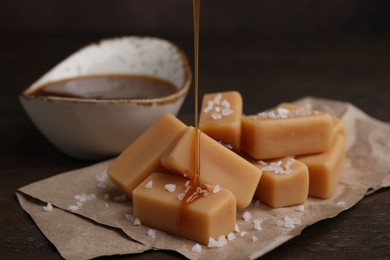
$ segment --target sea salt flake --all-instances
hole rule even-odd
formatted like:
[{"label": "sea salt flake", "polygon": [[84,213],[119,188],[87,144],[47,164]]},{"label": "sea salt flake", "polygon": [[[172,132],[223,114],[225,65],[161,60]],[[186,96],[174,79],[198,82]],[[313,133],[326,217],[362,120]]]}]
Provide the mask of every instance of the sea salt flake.
[{"label": "sea salt flake", "polygon": [[284,217],[284,221],[283,226],[284,228],[291,229],[295,227],[297,225],[301,224],[301,220],[299,218],[293,217],[292,218],[286,215]]},{"label": "sea salt flake", "polygon": [[172,192],[174,192],[176,189],[176,185],[174,184],[166,184],[164,187],[167,191]]},{"label": "sea salt flake", "polygon": [[257,236],[252,236],[252,242],[254,242],[258,241],[258,240]]},{"label": "sea salt flake", "polygon": [[262,230],[261,223],[263,222],[259,219],[254,219],[256,220],[253,220],[254,225],[254,229],[260,231]]},{"label": "sea salt flake", "polygon": [[220,120],[222,118],[222,114],[220,113],[215,113],[211,114],[212,119],[216,120]]},{"label": "sea salt flake", "polygon": [[297,206],[295,210],[299,212],[303,212],[304,210],[304,205],[300,205],[298,206]]},{"label": "sea salt flake", "polygon": [[248,221],[252,218],[252,214],[248,211],[245,211],[243,215],[243,219],[246,221]]},{"label": "sea salt flake", "polygon": [[210,237],[209,239],[208,246],[210,248],[214,248],[218,247],[218,243],[214,238]]},{"label": "sea salt flake", "polygon": [[83,193],[84,194],[78,194],[74,195],[73,199],[74,197],[74,201],[75,200],[82,202],[85,202],[86,200],[87,195]]},{"label": "sea salt flake", "polygon": [[185,195],[185,193],[179,193],[177,196],[180,201],[183,200],[183,199]]},{"label": "sea salt flake", "polygon": [[152,238],[156,238],[156,230],[154,229],[148,229],[148,233],[147,231],[148,236]]},{"label": "sea salt flake", "polygon": [[240,234],[241,237],[243,237],[247,235],[247,232],[246,231],[242,231]]},{"label": "sea salt flake", "polygon": [[217,183],[217,185],[215,185],[213,189],[213,193],[218,193],[220,191],[220,187]]},{"label": "sea salt flake", "polygon": [[76,201],[76,205],[79,207],[83,206],[82,205],[82,202],[78,201],[77,203]]},{"label": "sea salt flake", "polygon": [[341,201],[343,200],[339,201],[336,203],[336,206],[342,207],[346,205],[345,201]]},{"label": "sea salt flake", "polygon": [[227,237],[229,241],[231,241],[235,239],[236,238],[234,233],[232,232],[230,232]]},{"label": "sea salt flake", "polygon": [[238,225],[236,224],[235,223],[235,227],[234,231],[238,233],[239,231],[240,233],[240,229]]},{"label": "sea salt flake", "polygon": [[141,226],[141,222],[140,219],[136,218],[134,218],[133,225],[136,226]]},{"label": "sea salt flake", "polygon": [[197,243],[192,247],[191,252],[196,253],[201,253],[202,249],[200,245],[200,244]]},{"label": "sea salt flake", "polygon": [[220,93],[216,95],[213,100],[213,103],[219,105],[221,101],[222,97],[222,93],[221,95]]},{"label": "sea salt flake", "polygon": [[213,105],[209,106],[208,106],[203,109],[203,112],[208,113],[212,111],[213,109]]},{"label": "sea salt flake", "polygon": [[219,106],[215,106],[217,107],[214,107],[214,111],[218,113],[222,112],[221,111],[221,108]]},{"label": "sea salt flake", "polygon": [[224,108],[222,111],[222,116],[228,116],[234,113],[234,110],[230,108]]},{"label": "sea salt flake", "polygon": [[46,206],[43,206],[43,210],[46,212],[51,212],[53,209],[53,207],[51,203],[49,201]]},{"label": "sea salt flake", "polygon": [[96,195],[93,193],[86,196],[86,201],[91,201],[95,199],[96,199]]},{"label": "sea salt flake", "polygon": [[151,189],[153,186],[153,180],[151,180],[144,185],[145,189]]},{"label": "sea salt flake", "polygon": [[227,241],[225,236],[223,235],[222,235],[218,237],[218,243],[219,247],[222,247],[227,244]]},{"label": "sea salt flake", "polygon": [[75,205],[70,205],[69,207],[68,205],[68,210],[72,211],[73,212],[79,210],[79,206]]},{"label": "sea salt flake", "polygon": [[221,107],[222,106],[226,108],[230,108],[230,104],[228,100],[224,99],[221,103]]},{"label": "sea salt flake", "polygon": [[99,173],[95,176],[97,181],[101,183],[105,182],[106,181],[108,176],[107,174],[108,173],[104,171],[104,172]]}]

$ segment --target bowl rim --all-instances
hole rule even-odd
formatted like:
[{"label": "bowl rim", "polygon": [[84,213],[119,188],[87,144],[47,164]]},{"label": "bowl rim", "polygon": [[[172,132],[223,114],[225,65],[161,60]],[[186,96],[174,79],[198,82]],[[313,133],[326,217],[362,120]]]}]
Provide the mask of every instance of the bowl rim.
[{"label": "bowl rim", "polygon": [[[57,82],[81,77],[85,76],[73,77],[65,77],[59,80],[44,83],[34,87],[34,89],[31,88],[33,85],[24,90],[20,95],[20,98],[28,100],[41,100],[50,102],[53,101],[66,103],[89,104],[130,104],[148,106],[156,104],[165,104],[174,103],[182,98],[188,91],[190,87],[192,79],[192,71],[187,57],[183,51],[175,44],[168,40],[156,37],[140,36],[124,36],[120,37],[115,37],[102,39],[81,48],[83,49],[102,42],[121,39],[134,38],[144,38],[158,40],[167,42],[175,49],[183,63],[182,66],[184,73],[184,81],[182,85],[178,87],[174,93],[168,95],[155,98],[145,98],[141,99],[127,98],[111,98],[107,99],[101,98],[66,97],[56,96],[41,96],[32,94],[33,90],[37,89],[43,86]],[[124,73],[114,75],[127,76],[143,76],[161,79],[158,77],[145,74]],[[101,76],[105,76],[105,74],[97,74],[95,75],[91,74],[86,77]],[[106,74],[110,76],[114,74]]]}]

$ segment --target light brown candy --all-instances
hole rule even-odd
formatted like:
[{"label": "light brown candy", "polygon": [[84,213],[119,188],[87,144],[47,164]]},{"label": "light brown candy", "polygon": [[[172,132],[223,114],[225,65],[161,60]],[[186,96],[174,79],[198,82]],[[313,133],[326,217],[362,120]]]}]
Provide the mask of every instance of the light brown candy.
[{"label": "light brown candy", "polygon": [[[203,133],[200,133],[200,176],[202,181],[207,184],[214,185],[219,185],[224,188],[231,190],[235,196],[237,201],[237,207],[242,208],[247,207],[251,201],[261,176],[261,170],[253,165],[249,162]],[[164,166],[171,171],[185,176],[189,178],[193,178],[194,174],[191,170],[191,152],[195,130],[193,127],[188,127],[177,143],[163,154],[161,161]]]},{"label": "light brown candy", "polygon": [[122,153],[112,162],[108,169],[108,175],[112,181],[126,193],[130,198],[134,188],[152,173],[158,171],[167,171],[161,166],[160,159],[162,153],[166,150],[169,145],[176,140],[187,126],[171,114],[165,114],[151,126],[138,138]]},{"label": "light brown candy", "polygon": [[306,107],[291,110],[281,107],[274,110],[256,115],[242,117],[242,138],[241,143],[243,150],[256,159],[266,159],[279,158],[287,156],[316,153],[324,152],[331,148],[333,133],[333,119],[329,114],[312,110]]},{"label": "light brown candy", "polygon": [[335,191],[340,178],[342,174],[344,169],[345,153],[345,137],[340,134],[336,134],[334,142],[332,148],[328,151],[323,153],[303,156],[298,156],[297,159],[306,164],[309,170],[309,176],[310,180],[309,189],[309,196],[316,197],[324,199],[331,197]]},{"label": "light brown candy", "polygon": [[263,173],[256,191],[255,196],[257,198],[263,202],[274,208],[284,207],[304,203],[308,196],[309,182],[309,175],[306,165],[290,157],[282,159],[256,162],[256,165],[262,169]]},{"label": "light brown candy", "polygon": [[234,150],[238,151],[240,148],[241,126],[241,120],[243,105],[242,98],[239,92],[235,91],[229,91],[227,92],[204,94],[199,122],[199,129],[206,134],[216,140],[221,142],[226,145],[231,145]]},{"label": "light brown candy", "polygon": [[[234,195],[229,190],[221,189],[215,193],[210,185],[208,194],[183,207],[179,198],[184,194],[186,188],[185,184],[187,180],[182,177],[159,173],[154,173],[141,183],[133,192],[133,215],[140,220],[142,225],[148,226],[154,228],[188,239],[207,245],[210,237],[217,239],[222,235],[227,235],[234,230],[236,221],[236,204]],[[179,215],[182,219],[182,223],[178,222]],[[173,188],[169,192],[168,187]]]}]

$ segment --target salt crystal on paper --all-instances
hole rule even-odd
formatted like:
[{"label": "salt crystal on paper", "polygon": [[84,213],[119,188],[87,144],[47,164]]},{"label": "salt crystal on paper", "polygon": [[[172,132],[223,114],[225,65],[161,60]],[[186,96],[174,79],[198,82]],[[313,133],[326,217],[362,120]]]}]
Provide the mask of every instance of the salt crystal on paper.
[{"label": "salt crystal on paper", "polygon": [[246,231],[242,231],[240,235],[242,237],[246,236],[247,234],[247,232]]},{"label": "salt crystal on paper", "polygon": [[53,209],[53,207],[51,203],[49,201],[46,206],[43,206],[43,210],[46,212],[51,212]]},{"label": "salt crystal on paper", "polygon": [[230,232],[227,237],[229,241],[234,240],[236,238],[233,232]]},{"label": "salt crystal on paper", "polygon": [[345,201],[338,201],[336,204],[336,206],[342,207],[345,206],[346,202],[345,204]]},{"label": "salt crystal on paper", "polygon": [[135,218],[133,222],[133,225],[136,226],[141,226],[141,221],[137,218]]},{"label": "salt crystal on paper", "polygon": [[196,253],[201,253],[202,249],[200,245],[197,243],[192,247],[191,252]]},{"label": "salt crystal on paper", "polygon": [[210,248],[214,248],[218,247],[218,243],[214,238],[210,237],[209,239],[208,246]]},{"label": "salt crystal on paper", "polygon": [[218,243],[219,247],[222,247],[227,244],[227,241],[225,236],[223,235],[222,235],[218,237]]},{"label": "salt crystal on paper", "polygon": [[146,183],[144,187],[146,188],[144,189],[151,189],[153,186],[153,180],[150,180],[150,181]]},{"label": "salt crystal on paper", "polygon": [[86,196],[86,201],[91,201],[95,199],[96,199],[96,195],[93,193]]},{"label": "salt crystal on paper", "polygon": [[254,229],[260,231],[262,230],[261,223],[263,222],[259,219],[256,219],[253,221],[254,225]]},{"label": "salt crystal on paper", "polygon": [[235,228],[234,231],[238,233],[239,231],[240,233],[240,229],[237,224],[235,224]]},{"label": "salt crystal on paper", "polygon": [[257,236],[252,236],[252,242],[256,242],[258,240]]},{"label": "salt crystal on paper", "polygon": [[246,211],[245,213],[244,211],[243,218],[245,221],[249,221],[252,217],[252,214],[248,211]]},{"label": "salt crystal on paper", "polygon": [[96,180],[99,182],[105,182],[108,176],[106,171],[99,173],[96,175]]},{"label": "salt crystal on paper", "polygon": [[79,206],[75,205],[72,205],[68,206],[68,209],[71,211],[75,211],[79,210]]},{"label": "salt crystal on paper", "polygon": [[149,237],[154,238],[156,238],[156,230],[152,229],[149,229],[147,233]]},{"label": "salt crystal on paper", "polygon": [[301,224],[301,220],[299,218],[293,217],[292,218],[286,215],[285,214],[284,220],[283,227],[288,229],[292,229],[293,228],[297,225]]},{"label": "salt crystal on paper", "polygon": [[304,205],[300,205],[296,207],[298,208],[294,209],[299,212],[303,212],[304,210]]},{"label": "salt crystal on paper", "polygon": [[174,192],[176,189],[176,185],[174,184],[167,184],[163,187],[170,192]]}]

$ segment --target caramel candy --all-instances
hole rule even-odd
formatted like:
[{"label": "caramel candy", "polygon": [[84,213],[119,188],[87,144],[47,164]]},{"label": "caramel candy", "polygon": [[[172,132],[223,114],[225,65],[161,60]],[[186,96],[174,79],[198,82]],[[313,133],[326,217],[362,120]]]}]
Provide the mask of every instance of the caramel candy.
[{"label": "caramel candy", "polygon": [[[237,201],[237,207],[242,208],[247,207],[251,201],[262,173],[260,169],[238,155],[203,133],[200,133],[200,176],[202,181],[207,184],[214,185],[219,185],[224,188],[231,190],[235,196]],[[192,160],[191,153],[195,131],[194,127],[188,127],[187,129],[175,146],[168,150],[162,156],[161,161],[163,166],[172,171],[183,175],[192,179],[194,174],[191,170]]]},{"label": "caramel candy", "polygon": [[[154,228],[188,239],[207,245],[210,237],[217,239],[222,235],[226,235],[234,230],[236,221],[236,203],[235,198],[229,190],[221,189],[217,192],[213,194],[213,188],[209,187],[208,195],[202,197],[188,204],[183,205],[181,199],[186,189],[185,184],[187,180],[182,177],[159,173],[154,173],[141,183],[133,192],[133,213],[134,217],[139,218],[142,224]],[[179,215],[182,219],[182,223],[178,222]]]},{"label": "caramel candy", "polygon": [[333,118],[327,113],[312,110],[308,105],[297,109],[288,109],[281,107],[274,110],[256,115],[242,117],[242,136],[241,143],[242,149],[254,158],[259,159],[266,159],[279,158],[287,156],[316,153],[324,152],[330,149],[332,143],[333,129]]},{"label": "caramel candy", "polygon": [[187,126],[171,114],[165,114],[151,126],[138,138],[122,153],[112,162],[108,169],[108,175],[113,182],[118,186],[130,197],[132,196],[132,191],[146,178],[152,173],[158,171],[164,171],[164,169],[161,165],[160,160],[161,155],[167,148],[183,131]]},{"label": "caramel candy", "polygon": [[243,103],[240,93],[236,91],[230,91],[226,92],[207,94],[203,96],[202,109],[199,122],[199,129],[210,137],[227,145],[231,145],[234,150],[238,151],[240,146],[241,130],[241,120]]},{"label": "caramel candy", "polygon": [[256,191],[255,196],[263,202],[274,208],[289,206],[303,203],[307,199],[309,186],[309,175],[306,165],[290,157],[289,157],[278,160],[266,161],[260,161],[255,164],[262,169],[263,173]]},{"label": "caramel candy", "polygon": [[325,199],[331,197],[335,191],[340,178],[342,174],[344,169],[345,153],[345,137],[337,133],[332,147],[329,151],[319,154],[300,156],[296,158],[305,164],[306,164],[309,170],[309,176],[310,181],[309,188],[309,196]]}]

